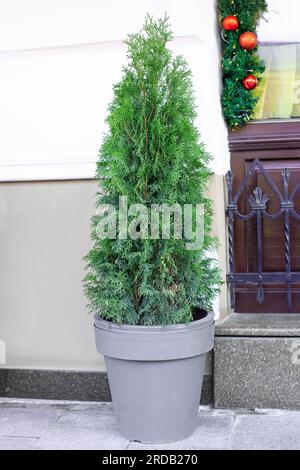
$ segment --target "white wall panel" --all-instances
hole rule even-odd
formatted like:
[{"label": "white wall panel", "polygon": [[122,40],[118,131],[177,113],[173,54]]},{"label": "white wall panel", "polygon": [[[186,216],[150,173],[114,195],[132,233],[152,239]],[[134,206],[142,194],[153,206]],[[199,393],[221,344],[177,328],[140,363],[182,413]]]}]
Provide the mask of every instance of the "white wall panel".
[{"label": "white wall panel", "polygon": [[210,13],[212,0],[187,0],[183,1],[177,0],[24,0],[0,0],[1,7],[0,50],[26,49],[31,48],[48,47],[104,41],[121,40],[128,34],[133,32],[142,25],[147,12],[156,16],[162,16],[167,12],[170,17],[174,34],[180,36],[199,34],[205,39],[211,36],[209,29],[211,23],[205,12]]},{"label": "white wall panel", "polygon": [[0,122],[1,133],[0,146],[0,181],[18,180],[71,179],[94,177],[95,165],[105,126],[106,107],[112,96],[112,86],[121,76],[121,66],[126,60],[126,51],[121,39],[142,26],[146,12],[160,17],[168,12],[175,38],[171,46],[176,53],[185,54],[194,75],[194,84],[199,113],[199,126],[209,150],[215,157],[213,169],[219,173],[224,173],[228,166],[228,154],[226,146],[226,131],[222,118],[219,100],[220,79],[215,4],[213,0],[200,1],[148,0],[43,0],[13,0],[6,2],[0,0],[1,9],[0,30]]}]

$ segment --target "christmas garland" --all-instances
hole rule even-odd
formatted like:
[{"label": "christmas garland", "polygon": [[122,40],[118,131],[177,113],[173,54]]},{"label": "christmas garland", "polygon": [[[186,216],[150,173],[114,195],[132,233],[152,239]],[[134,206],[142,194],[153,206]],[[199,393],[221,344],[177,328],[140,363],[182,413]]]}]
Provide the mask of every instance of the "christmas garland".
[{"label": "christmas garland", "polygon": [[259,82],[265,69],[264,63],[257,53],[257,44],[256,29],[259,21],[267,10],[267,4],[265,0],[219,0],[218,3],[220,23],[223,46],[222,66],[223,76],[223,83],[222,104],[224,117],[229,127],[233,128],[244,125],[251,117],[258,99],[258,93],[254,90],[259,86]]}]

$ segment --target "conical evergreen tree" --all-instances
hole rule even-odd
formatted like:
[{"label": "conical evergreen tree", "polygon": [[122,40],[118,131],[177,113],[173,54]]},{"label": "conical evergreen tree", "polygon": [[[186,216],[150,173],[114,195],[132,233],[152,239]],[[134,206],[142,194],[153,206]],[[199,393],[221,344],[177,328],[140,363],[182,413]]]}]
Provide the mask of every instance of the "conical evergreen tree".
[{"label": "conical evergreen tree", "polygon": [[[172,37],[167,17],[156,21],[148,16],[141,33],[130,35],[126,42],[128,49],[128,65],[124,67],[121,81],[114,86],[114,98],[109,107],[107,122],[109,130],[104,139],[100,152],[97,170],[101,191],[97,195],[97,207],[108,204],[114,207],[118,219],[120,215],[119,196],[128,197],[128,204],[145,204],[150,212],[151,204],[188,204],[204,206],[205,233],[202,247],[196,250],[186,250],[186,236],[179,239],[172,235],[169,239],[151,239],[145,237],[141,222],[136,224],[138,237],[124,239],[120,236],[121,226],[116,228],[116,239],[104,238],[99,235],[99,222],[103,221],[103,211],[94,216],[92,223],[92,233],[93,247],[85,258],[88,270],[84,283],[91,310],[104,319],[123,324],[152,325],[179,323],[191,321],[194,307],[211,309],[211,302],[219,289],[220,279],[216,262],[208,255],[215,242],[211,235],[212,210],[211,202],[206,196],[206,188],[210,173],[208,168],[209,156],[199,138],[199,134],[194,124],[196,115],[190,70],[182,56],[174,57],[166,45]],[[174,226],[174,216],[171,220],[171,230]]]}]

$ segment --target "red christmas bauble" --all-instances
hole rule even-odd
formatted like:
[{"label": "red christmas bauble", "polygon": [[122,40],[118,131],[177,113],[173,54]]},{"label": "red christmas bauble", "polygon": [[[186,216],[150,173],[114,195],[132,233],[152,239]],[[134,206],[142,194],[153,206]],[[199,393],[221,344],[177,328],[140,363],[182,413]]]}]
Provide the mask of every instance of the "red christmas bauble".
[{"label": "red christmas bauble", "polygon": [[222,26],[225,30],[230,31],[235,31],[238,27],[239,26],[239,22],[236,16],[231,15],[226,17],[225,17],[222,22]]},{"label": "red christmas bauble", "polygon": [[251,90],[255,89],[258,85],[258,80],[256,76],[252,75],[249,75],[243,79],[242,83],[245,89],[247,90]]},{"label": "red christmas bauble", "polygon": [[248,31],[241,34],[239,38],[239,43],[242,48],[247,50],[251,50],[255,48],[257,45],[257,37],[255,33],[251,32]]}]

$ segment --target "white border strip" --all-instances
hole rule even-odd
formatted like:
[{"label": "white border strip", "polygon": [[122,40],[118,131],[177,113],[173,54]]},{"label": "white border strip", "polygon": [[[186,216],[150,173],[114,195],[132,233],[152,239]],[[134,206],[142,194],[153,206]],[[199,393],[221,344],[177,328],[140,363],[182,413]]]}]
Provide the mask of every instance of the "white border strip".
[{"label": "white border strip", "polygon": [[96,161],[83,159],[81,160],[75,160],[31,161],[0,162],[0,182],[19,181],[57,180],[88,179],[94,179],[96,171]]}]

